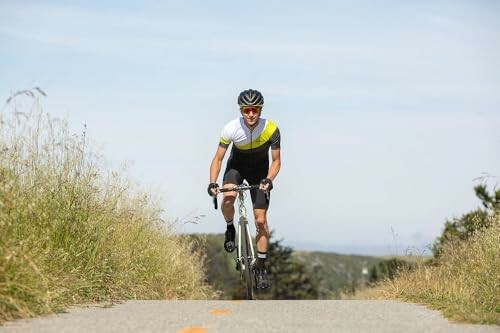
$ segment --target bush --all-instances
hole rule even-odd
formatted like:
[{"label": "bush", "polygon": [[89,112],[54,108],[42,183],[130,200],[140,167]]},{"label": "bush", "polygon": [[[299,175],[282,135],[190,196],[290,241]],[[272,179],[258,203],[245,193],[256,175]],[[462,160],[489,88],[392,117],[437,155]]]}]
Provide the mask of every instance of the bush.
[{"label": "bush", "polygon": [[483,230],[490,227],[492,219],[489,218],[489,216],[500,210],[500,191],[496,191],[490,195],[486,189],[486,185],[479,185],[474,188],[477,197],[482,201],[483,209],[479,208],[461,216],[460,218],[454,218],[450,221],[446,221],[444,229],[440,237],[436,241],[433,246],[433,253],[435,258],[440,258],[444,244],[467,240],[478,231]]},{"label": "bush", "polygon": [[372,284],[385,279],[392,279],[402,270],[408,271],[414,268],[415,264],[401,259],[396,258],[387,259],[382,261],[376,265],[371,268],[369,272],[369,282]]},{"label": "bush", "polygon": [[482,323],[500,324],[500,296],[498,292],[500,285],[500,240],[500,216],[496,214],[488,217],[491,227],[474,232],[466,241],[448,242],[443,245],[439,260],[430,265],[418,262],[413,271],[401,270],[392,281],[388,281],[365,293],[364,296],[370,298],[394,298],[428,305],[432,308],[441,310],[446,317],[459,321]]}]

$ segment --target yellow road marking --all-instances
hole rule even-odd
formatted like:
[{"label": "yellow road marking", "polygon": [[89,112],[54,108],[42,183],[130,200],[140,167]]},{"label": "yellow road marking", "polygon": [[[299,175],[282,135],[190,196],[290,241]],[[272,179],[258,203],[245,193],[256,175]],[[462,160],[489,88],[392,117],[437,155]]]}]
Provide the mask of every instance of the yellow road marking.
[{"label": "yellow road marking", "polygon": [[229,315],[230,311],[229,309],[213,309],[209,311],[210,314],[215,315],[224,316]]},{"label": "yellow road marking", "polygon": [[207,328],[203,327],[186,327],[181,329],[176,333],[205,333],[207,332]]}]

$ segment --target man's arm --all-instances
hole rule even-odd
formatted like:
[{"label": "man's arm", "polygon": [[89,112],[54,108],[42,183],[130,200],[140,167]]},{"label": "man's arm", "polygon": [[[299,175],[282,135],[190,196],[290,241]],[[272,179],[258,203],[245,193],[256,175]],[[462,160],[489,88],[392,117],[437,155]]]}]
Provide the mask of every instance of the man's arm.
[{"label": "man's arm", "polygon": [[273,182],[280,170],[281,164],[280,154],[280,150],[279,148],[277,149],[271,149],[271,156],[272,162],[268,172],[267,178],[271,179]]},{"label": "man's arm", "polygon": [[219,145],[210,165],[210,183],[216,183],[220,172],[223,159],[227,150],[227,147],[223,147]]}]

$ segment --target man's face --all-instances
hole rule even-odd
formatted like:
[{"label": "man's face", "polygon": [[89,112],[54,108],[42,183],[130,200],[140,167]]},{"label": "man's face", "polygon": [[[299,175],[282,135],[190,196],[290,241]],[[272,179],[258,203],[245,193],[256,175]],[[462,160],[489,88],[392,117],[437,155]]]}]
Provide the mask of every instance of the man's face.
[{"label": "man's face", "polygon": [[246,123],[249,127],[256,125],[260,116],[261,111],[262,107],[256,106],[245,106],[240,108],[242,115],[243,116]]}]

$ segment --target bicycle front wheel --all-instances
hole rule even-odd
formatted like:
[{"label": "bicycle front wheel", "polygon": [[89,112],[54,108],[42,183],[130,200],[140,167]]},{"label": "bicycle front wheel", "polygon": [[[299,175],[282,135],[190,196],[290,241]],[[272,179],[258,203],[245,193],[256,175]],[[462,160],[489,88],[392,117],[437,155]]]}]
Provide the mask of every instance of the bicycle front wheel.
[{"label": "bicycle front wheel", "polygon": [[252,264],[252,256],[250,248],[251,248],[250,242],[252,242],[252,239],[248,232],[248,221],[245,219],[241,219],[242,243],[242,262],[244,269],[243,274],[245,278],[246,286],[246,291],[247,299],[250,300],[254,299],[253,289],[254,279],[254,274]]}]

